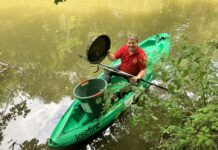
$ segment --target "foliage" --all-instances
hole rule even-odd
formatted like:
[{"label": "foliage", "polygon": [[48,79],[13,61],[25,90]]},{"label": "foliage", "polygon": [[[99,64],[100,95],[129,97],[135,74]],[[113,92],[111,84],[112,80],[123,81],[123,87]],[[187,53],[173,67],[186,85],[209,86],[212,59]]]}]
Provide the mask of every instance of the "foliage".
[{"label": "foliage", "polygon": [[12,140],[7,143],[12,143],[10,147],[8,148],[12,150],[13,150],[18,148],[18,146],[20,150],[49,150],[50,148],[49,149],[46,143],[44,144],[40,144],[38,139],[33,138],[33,139],[27,141],[27,140],[25,141],[21,144],[17,143],[17,141],[14,141]]},{"label": "foliage", "polygon": [[55,0],[54,2],[56,5],[60,2],[67,1],[65,0]]},{"label": "foliage", "polygon": [[24,141],[20,146],[21,149],[24,150],[48,150],[49,149],[46,144],[41,144],[40,145],[39,140],[35,139],[31,139],[30,141]]},{"label": "foliage", "polygon": [[218,60],[214,60],[214,54],[216,50],[216,44],[202,45],[192,45],[186,42],[180,44],[179,56],[170,58],[167,66],[162,64],[156,68],[161,72],[158,75],[161,80],[165,82],[164,85],[169,89],[169,93],[162,93],[162,91],[152,90],[140,97],[136,116],[133,120],[134,125],[141,123],[142,127],[146,125],[146,130],[144,134],[144,138],[147,143],[156,143],[156,145],[152,145],[150,149],[218,149],[218,118],[218,103],[215,101],[218,99],[217,86],[217,69],[214,64]]},{"label": "foliage", "polygon": [[17,116],[21,116],[26,117],[27,115],[30,111],[30,108],[29,110],[26,104],[26,100],[23,101],[17,104],[14,104],[9,110],[9,112],[7,112],[7,106],[6,109],[0,112],[0,119],[1,117],[0,122],[0,145],[3,138],[3,132],[7,126],[9,122],[13,119],[14,119],[15,121]]},{"label": "foliage", "polygon": [[202,149],[217,149],[218,147],[217,143],[218,141],[217,133],[218,131],[218,114],[217,107],[218,107],[217,103],[213,104],[209,104],[206,106],[195,111],[195,113],[190,116],[188,116],[184,123],[180,125],[178,124],[174,125],[170,125],[162,130],[163,134],[168,136],[167,139],[163,139],[164,142],[162,143],[161,147],[166,147],[164,148],[170,147],[174,149],[197,149],[195,148]]}]

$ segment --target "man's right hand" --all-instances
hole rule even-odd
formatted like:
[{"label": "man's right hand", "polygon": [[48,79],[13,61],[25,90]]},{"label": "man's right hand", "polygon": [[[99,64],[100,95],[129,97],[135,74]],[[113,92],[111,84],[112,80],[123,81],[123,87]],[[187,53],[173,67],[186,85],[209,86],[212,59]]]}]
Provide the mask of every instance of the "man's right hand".
[{"label": "man's right hand", "polygon": [[111,51],[108,51],[107,55],[108,57],[111,61],[115,61],[116,59],[114,55],[114,54],[111,53]]}]

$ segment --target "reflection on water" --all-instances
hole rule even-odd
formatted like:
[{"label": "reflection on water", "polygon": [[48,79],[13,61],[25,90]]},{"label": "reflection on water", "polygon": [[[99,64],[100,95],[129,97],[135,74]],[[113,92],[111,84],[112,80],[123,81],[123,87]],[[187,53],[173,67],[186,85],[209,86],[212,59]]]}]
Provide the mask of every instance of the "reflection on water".
[{"label": "reflection on water", "polygon": [[[2,145],[0,145],[0,149],[8,149],[11,143],[7,143],[12,140],[15,141],[20,144],[27,140],[35,138],[39,140],[39,144],[45,142],[50,135],[51,132],[55,125],[73,101],[68,97],[63,97],[59,104],[54,103],[52,102],[49,104],[44,104],[41,98],[27,99],[30,97],[21,93],[13,99],[14,103],[18,103],[22,100],[20,99],[27,100],[27,107],[32,110],[31,111],[25,118],[21,117],[17,117],[16,120],[11,120],[8,124],[7,128],[3,131],[4,135],[4,139],[3,140]],[[9,105],[8,110],[10,107]]]},{"label": "reflection on water", "polygon": [[[107,34],[111,37],[112,43],[111,48],[113,52],[120,46],[126,42],[126,35],[131,32],[137,33],[141,40],[151,35],[162,32],[166,32],[170,33],[174,40],[179,41],[182,36],[187,36],[189,40],[196,41],[205,41],[209,39],[218,39],[218,29],[216,28],[218,13],[217,7],[218,5],[218,0],[209,1],[185,0],[174,1],[170,0],[166,1],[160,1],[150,2],[143,0],[125,2],[125,5],[120,5],[125,1],[103,1],[95,0],[90,3],[89,1],[70,1],[56,5],[50,2],[41,1],[37,1],[33,4],[26,0],[20,1],[11,0],[8,2],[0,1],[0,56],[10,64],[23,68],[24,74],[17,79],[16,77],[11,80],[17,80],[20,85],[21,90],[28,92],[32,96],[40,96],[47,102],[53,100],[57,101],[72,90],[72,82],[65,77],[61,78],[56,77],[57,72],[76,72],[77,76],[73,83],[74,87],[81,79],[89,77],[89,78],[98,76],[90,73],[90,65],[80,60],[78,54],[85,55],[87,46],[92,36],[99,34]],[[108,59],[104,61],[108,64]]]},{"label": "reflection on water", "polygon": [[[9,0],[5,1],[0,1],[0,59],[3,59],[13,67],[8,71],[0,75],[0,104],[6,104],[16,99],[11,91],[21,91],[28,94],[27,103],[31,111],[25,119],[20,117],[15,121],[11,121],[4,132],[4,141],[0,147],[8,147],[7,143],[11,138],[20,142],[29,139],[36,138],[45,143],[45,139],[48,138],[49,133],[44,131],[50,131],[61,115],[57,115],[58,110],[62,114],[69,104],[73,89],[81,80],[98,77],[98,74],[93,74],[90,65],[79,58],[78,54],[86,55],[86,48],[92,37],[99,34],[106,34],[110,36],[112,42],[111,49],[113,52],[126,42],[126,36],[132,32],[138,34],[140,39],[162,32],[168,32],[171,36],[174,43],[179,42],[182,37],[186,37],[193,42],[208,42],[209,39],[213,40],[218,39],[218,0],[212,0],[208,1],[200,0],[161,0],[157,1],[139,0],[118,1],[116,0],[94,0],[90,1],[68,0],[55,6],[53,1],[37,0],[38,1],[26,0],[19,1],[15,0]],[[105,148],[111,146],[112,149],[120,144],[122,148],[126,147],[123,139],[131,143],[132,139],[127,136],[132,133],[139,134],[137,130],[132,130],[127,127],[128,122],[123,122],[119,120],[110,127],[110,134],[106,131],[102,138],[88,144],[87,150],[104,144]],[[119,130],[115,130],[115,126],[121,122],[124,128],[129,129],[127,134]],[[127,135],[122,138],[115,139],[120,136],[116,134]],[[109,60],[104,60],[104,64],[109,64]],[[22,134],[23,136],[17,138],[17,134]],[[172,54],[178,52],[173,49]],[[136,140],[134,144],[138,144]],[[24,125],[26,129],[24,132]]]}]

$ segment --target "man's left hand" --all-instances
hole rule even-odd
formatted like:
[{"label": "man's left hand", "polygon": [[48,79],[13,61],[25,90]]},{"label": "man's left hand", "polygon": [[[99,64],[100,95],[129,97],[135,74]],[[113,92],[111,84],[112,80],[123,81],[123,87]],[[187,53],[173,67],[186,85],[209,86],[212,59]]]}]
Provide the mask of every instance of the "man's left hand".
[{"label": "man's left hand", "polygon": [[129,80],[131,84],[135,85],[139,79],[139,77],[138,79],[135,75],[133,78],[132,76]]}]

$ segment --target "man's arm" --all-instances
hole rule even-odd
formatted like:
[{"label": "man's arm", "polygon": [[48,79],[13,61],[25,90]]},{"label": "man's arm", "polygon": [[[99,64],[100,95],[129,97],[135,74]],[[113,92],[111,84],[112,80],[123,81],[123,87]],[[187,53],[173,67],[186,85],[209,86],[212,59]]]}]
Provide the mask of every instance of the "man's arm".
[{"label": "man's arm", "polygon": [[142,78],[145,74],[145,69],[144,69],[140,71],[137,76],[136,75],[137,80]]},{"label": "man's arm", "polygon": [[109,50],[107,55],[108,57],[111,61],[115,61],[116,59],[114,54],[112,54]]}]

